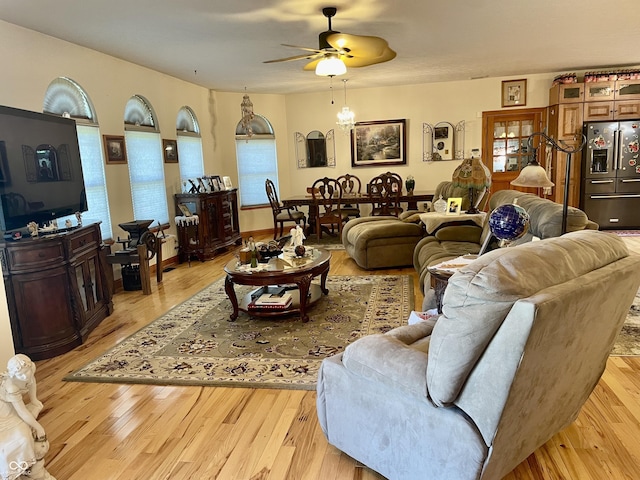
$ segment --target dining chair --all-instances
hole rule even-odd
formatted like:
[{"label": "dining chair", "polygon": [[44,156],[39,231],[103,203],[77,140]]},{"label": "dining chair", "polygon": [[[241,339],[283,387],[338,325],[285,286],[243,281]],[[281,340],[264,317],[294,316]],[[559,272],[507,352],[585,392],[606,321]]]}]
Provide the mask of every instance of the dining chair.
[{"label": "dining chair", "polygon": [[331,225],[331,231],[334,232],[337,225],[339,235],[341,235],[343,223],[347,218],[341,209],[343,194],[342,188],[339,182],[335,179],[325,177],[315,181],[312,187],[312,196],[316,212],[315,221],[315,229],[318,239],[322,239],[322,226]]},{"label": "dining chair", "polygon": [[272,211],[274,223],[274,239],[278,238],[278,224],[279,226],[279,236],[282,237],[284,233],[284,222],[291,222],[302,227],[303,232],[306,226],[306,218],[303,212],[298,211],[295,207],[291,208],[286,208],[281,205],[276,192],[275,186],[272,180],[266,178],[265,185],[266,192]]},{"label": "dining chair", "polygon": [[357,218],[360,217],[360,210],[358,204],[353,204],[349,203],[348,196],[360,195],[361,191],[361,181],[357,176],[349,174],[345,174],[338,177],[337,180],[339,182],[343,192],[343,198],[346,202],[341,207],[342,213],[349,217],[353,217]]},{"label": "dining chair", "polygon": [[391,172],[387,172],[373,178],[369,183],[367,187],[367,191],[372,205],[371,215],[391,216],[398,216],[403,210],[400,203],[400,198],[402,191],[402,181],[400,176]]}]

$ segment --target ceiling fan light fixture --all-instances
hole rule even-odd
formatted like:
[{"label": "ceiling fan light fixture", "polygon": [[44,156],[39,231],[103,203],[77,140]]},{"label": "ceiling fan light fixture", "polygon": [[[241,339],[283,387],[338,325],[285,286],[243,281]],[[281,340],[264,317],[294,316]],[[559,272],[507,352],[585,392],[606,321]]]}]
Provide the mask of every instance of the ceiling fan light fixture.
[{"label": "ceiling fan light fixture", "polygon": [[315,71],[316,75],[323,76],[327,76],[331,77],[345,74],[347,70],[345,64],[341,59],[334,55],[329,55],[318,62]]}]

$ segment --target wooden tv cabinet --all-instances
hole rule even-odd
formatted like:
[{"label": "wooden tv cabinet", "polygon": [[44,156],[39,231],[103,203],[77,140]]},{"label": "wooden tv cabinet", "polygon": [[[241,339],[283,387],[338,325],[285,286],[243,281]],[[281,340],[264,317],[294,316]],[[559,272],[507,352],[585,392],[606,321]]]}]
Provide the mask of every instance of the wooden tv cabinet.
[{"label": "wooden tv cabinet", "polygon": [[82,344],[92,330],[114,310],[106,275],[106,247],[102,244],[99,224],[90,224],[67,232],[13,241],[9,240],[0,243],[0,254],[14,345],[16,352],[26,354],[34,361],[53,357],[69,351]]}]

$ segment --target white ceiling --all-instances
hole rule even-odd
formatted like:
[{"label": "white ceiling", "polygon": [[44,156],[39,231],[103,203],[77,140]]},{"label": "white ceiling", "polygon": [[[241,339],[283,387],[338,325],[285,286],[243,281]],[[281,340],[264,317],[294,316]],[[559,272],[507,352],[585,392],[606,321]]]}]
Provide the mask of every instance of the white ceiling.
[{"label": "white ceiling", "polygon": [[205,87],[221,91],[247,91],[251,93],[301,93],[326,90],[329,80],[301,70],[306,60],[269,64],[262,61],[296,55],[305,52],[285,47],[281,43],[317,48],[319,33],[327,29],[327,21],[321,12],[323,6],[335,6],[339,9],[332,23],[333,29],[344,33],[382,36],[398,54],[391,62],[348,70],[349,88],[413,84],[540,73],[581,71],[591,69],[640,65],[640,13],[637,0],[447,0],[338,0],[55,0],[0,0],[0,19],[135,63]]}]

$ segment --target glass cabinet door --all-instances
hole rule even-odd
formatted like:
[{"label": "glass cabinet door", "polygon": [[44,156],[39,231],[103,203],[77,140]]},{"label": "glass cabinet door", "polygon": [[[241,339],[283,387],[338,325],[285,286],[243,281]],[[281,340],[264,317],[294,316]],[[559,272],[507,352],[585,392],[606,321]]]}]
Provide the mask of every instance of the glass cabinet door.
[{"label": "glass cabinet door", "polygon": [[519,171],[527,165],[530,157],[530,152],[528,152],[527,139],[533,132],[533,120],[529,119],[521,119],[505,122],[498,121],[494,125],[493,150],[493,172]]},{"label": "glass cabinet door", "polygon": [[483,139],[483,161],[492,172],[492,183],[491,192],[506,189],[516,189],[510,183],[530,161],[532,153],[529,149],[527,141],[531,134],[543,130],[543,119],[546,118],[545,108],[534,108],[515,111],[496,111],[483,113],[483,131],[486,135]]}]

